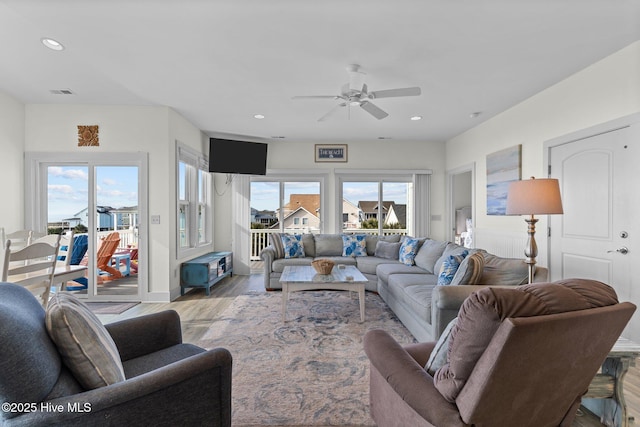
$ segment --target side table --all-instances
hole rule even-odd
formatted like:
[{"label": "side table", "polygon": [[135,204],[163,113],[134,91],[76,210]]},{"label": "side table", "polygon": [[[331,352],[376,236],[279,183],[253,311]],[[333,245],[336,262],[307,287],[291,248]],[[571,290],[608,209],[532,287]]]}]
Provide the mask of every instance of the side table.
[{"label": "side table", "polygon": [[640,355],[640,345],[621,337],[617,341],[604,362],[600,371],[593,379],[582,401],[582,406],[600,417],[601,423],[609,427],[628,427],[635,421],[628,414],[623,390],[624,378],[630,367],[634,367],[637,359]]}]

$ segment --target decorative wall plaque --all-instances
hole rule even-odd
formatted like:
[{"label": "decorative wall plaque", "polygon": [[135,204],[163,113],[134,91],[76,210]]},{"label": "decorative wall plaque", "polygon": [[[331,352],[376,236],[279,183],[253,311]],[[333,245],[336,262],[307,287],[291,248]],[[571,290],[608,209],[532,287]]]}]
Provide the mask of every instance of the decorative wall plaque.
[{"label": "decorative wall plaque", "polygon": [[92,125],[86,126],[78,125],[78,146],[99,146],[99,125]]}]

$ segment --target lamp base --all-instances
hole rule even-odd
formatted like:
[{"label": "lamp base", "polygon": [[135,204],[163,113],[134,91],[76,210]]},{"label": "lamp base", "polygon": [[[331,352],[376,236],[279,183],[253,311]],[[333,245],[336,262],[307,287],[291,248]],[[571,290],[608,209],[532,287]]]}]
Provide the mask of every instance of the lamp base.
[{"label": "lamp base", "polygon": [[532,215],[524,220],[528,223],[528,231],[527,229],[528,237],[524,253],[526,257],[524,262],[528,265],[528,283],[533,283],[533,279],[535,271],[536,258],[538,254],[538,250],[537,245],[535,239],[535,225],[538,221],[538,219],[534,218],[534,215]]}]

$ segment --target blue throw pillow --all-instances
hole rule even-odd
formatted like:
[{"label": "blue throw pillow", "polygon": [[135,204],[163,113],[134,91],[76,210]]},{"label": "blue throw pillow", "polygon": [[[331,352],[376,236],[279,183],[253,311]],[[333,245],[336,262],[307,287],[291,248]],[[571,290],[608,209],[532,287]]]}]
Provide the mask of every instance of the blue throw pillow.
[{"label": "blue throw pillow", "polygon": [[302,235],[296,234],[297,235],[282,234],[281,239],[283,244],[284,252],[284,258],[294,258],[305,257],[304,247],[302,241]]},{"label": "blue throw pillow", "polygon": [[342,235],[343,245],[343,251],[342,256],[348,256],[352,257],[361,256],[367,256],[366,243],[366,235]]},{"label": "blue throw pillow", "polygon": [[418,250],[420,239],[405,238],[400,248],[399,253],[399,261],[404,264],[409,266],[414,265],[414,260]]},{"label": "blue throw pillow", "polygon": [[451,284],[456,273],[460,265],[469,252],[466,250],[461,253],[457,255],[451,255],[446,259],[443,262],[438,278],[437,285],[441,285],[445,286]]}]

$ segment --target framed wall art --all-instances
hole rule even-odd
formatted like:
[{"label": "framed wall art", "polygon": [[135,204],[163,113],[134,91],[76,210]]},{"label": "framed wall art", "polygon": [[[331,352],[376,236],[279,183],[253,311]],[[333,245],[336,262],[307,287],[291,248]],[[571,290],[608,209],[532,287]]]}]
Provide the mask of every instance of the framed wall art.
[{"label": "framed wall art", "polygon": [[348,157],[347,152],[348,148],[347,144],[315,144],[315,163],[326,162],[347,162]]},{"label": "framed wall art", "polygon": [[506,215],[506,203],[509,185],[513,181],[521,180],[522,154],[521,145],[517,145],[488,155],[486,157],[486,164],[487,182],[486,186],[487,200],[487,215]]}]

